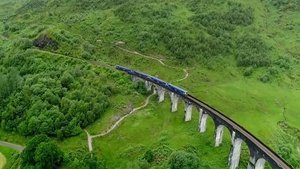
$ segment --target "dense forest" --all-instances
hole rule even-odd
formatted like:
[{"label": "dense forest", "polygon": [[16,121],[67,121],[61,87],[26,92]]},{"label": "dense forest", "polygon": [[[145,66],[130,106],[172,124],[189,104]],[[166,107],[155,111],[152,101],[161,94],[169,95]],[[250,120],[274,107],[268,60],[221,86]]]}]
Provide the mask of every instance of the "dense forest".
[{"label": "dense forest", "polygon": [[[126,48],[149,54],[162,56],[176,66],[192,68],[200,65],[203,69],[223,74],[227,67],[233,67],[239,73],[235,76],[247,79],[253,79],[265,84],[277,82],[291,88],[300,84],[300,78],[298,68],[300,55],[299,48],[299,33],[300,22],[295,19],[299,15],[300,5],[299,0],[262,0],[257,3],[257,7],[244,1],[222,0],[191,0],[185,1],[175,0],[171,1],[165,0],[72,0],[68,1],[58,0],[0,0],[0,114],[1,130],[10,133],[17,133],[28,140],[27,147],[21,156],[23,160],[22,167],[50,168],[60,165],[73,168],[103,168],[108,167],[100,155],[91,155],[85,150],[80,149],[71,153],[63,153],[53,140],[62,141],[76,137],[81,137],[83,130],[103,117],[106,112],[116,107],[114,99],[123,96],[143,96],[148,94],[142,84],[134,84],[130,82],[130,78],[114,70],[113,65],[131,63],[128,58],[123,59],[116,42],[122,42]],[[172,151],[165,147],[160,151],[157,147],[143,152],[139,160],[139,168],[149,168],[156,166],[175,169],[184,168],[206,168],[210,167],[201,158],[194,147],[185,147]],[[297,139],[285,147],[275,146],[276,150],[295,167],[300,167],[300,159],[292,149],[296,146]],[[281,121],[278,125],[297,136],[300,130]],[[284,34],[290,38],[285,41],[276,42],[277,34]],[[43,163],[48,156],[55,156],[51,163]],[[280,135],[280,143],[274,143],[282,145],[286,144],[286,140]],[[269,23],[263,21],[263,17],[270,18]],[[293,18],[288,18],[284,13],[289,13]],[[283,48],[278,48],[277,43],[282,44]],[[274,27],[274,32],[269,31],[270,27]],[[151,71],[154,69],[148,66],[147,70]],[[282,23],[285,18],[289,23]],[[277,25],[284,27],[282,31]]]}]

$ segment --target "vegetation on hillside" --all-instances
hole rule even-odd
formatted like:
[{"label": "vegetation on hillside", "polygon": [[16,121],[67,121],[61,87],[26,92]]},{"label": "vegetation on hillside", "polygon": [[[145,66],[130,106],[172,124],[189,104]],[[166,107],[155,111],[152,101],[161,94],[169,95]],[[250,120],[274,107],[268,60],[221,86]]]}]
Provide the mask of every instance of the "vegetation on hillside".
[{"label": "vegetation on hillside", "polygon": [[[251,93],[251,99],[244,100],[243,93],[235,94],[241,88],[250,89],[237,84],[217,86],[219,83],[243,80],[258,80],[271,85],[278,85],[284,90],[288,88],[297,90],[300,84],[299,67],[299,20],[298,22],[300,5],[297,0],[264,0],[251,2],[227,0],[190,0],[186,1],[172,0],[72,0],[68,1],[58,0],[0,0],[0,116],[1,130],[22,135],[28,140],[35,135],[46,134],[32,138],[22,155],[22,166],[31,167],[50,168],[56,165],[62,165],[67,168],[108,168],[112,166],[122,168],[148,168],[153,167],[178,168],[209,168],[198,153],[201,148],[197,147],[195,152],[185,148],[166,145],[134,148],[119,152],[120,157],[109,158],[110,153],[104,155],[97,151],[92,155],[86,150],[86,144],[75,139],[82,137],[82,130],[96,123],[110,124],[111,120],[105,115],[113,111],[112,119],[116,119],[117,111],[126,109],[124,105],[132,105],[130,100],[141,101],[135,98],[149,94],[141,83],[131,84],[128,78],[111,69],[109,65],[122,64],[166,77],[178,76],[178,71],[162,68],[153,64],[120,52],[116,42],[122,42],[127,49],[159,57],[176,66],[196,68],[188,70],[192,79],[182,84],[218,103],[225,103],[224,99],[233,101],[241,112],[250,107],[263,113],[262,117],[272,116],[270,124],[277,123],[282,114],[270,114],[277,112],[273,105],[274,96],[262,97],[256,93],[270,94],[266,92],[258,92],[269,87],[259,87]],[[289,133],[289,137],[276,136],[277,140],[273,143],[275,150],[292,164],[295,168],[299,167],[299,156],[295,150],[300,147],[295,129],[288,125],[278,124],[279,128]],[[286,120],[294,121],[289,117],[300,107],[293,102],[288,109],[289,116]],[[236,107],[229,108],[223,106],[230,117],[241,117],[234,114]],[[47,161],[43,159],[52,155],[48,147],[53,149],[57,158]],[[64,156],[51,139],[57,140],[64,152]],[[268,105],[272,108],[265,108],[264,102],[260,103],[259,99],[264,100],[269,98]],[[120,158],[133,164],[121,163],[113,166]],[[78,142],[65,145],[69,140],[74,139]],[[232,92],[235,97],[229,99],[227,92]],[[213,90],[203,94],[204,87]],[[252,107],[253,103],[244,103],[255,100],[256,106]],[[75,144],[76,150],[68,150]],[[178,127],[178,123],[172,123],[174,128]],[[253,87],[258,83],[251,81]],[[292,97],[296,103],[298,97]],[[224,165],[214,164],[220,168]],[[177,134],[167,131],[173,136]],[[298,121],[292,124],[298,126]],[[256,129],[258,133],[265,133]],[[279,93],[276,97],[284,95]],[[204,151],[201,155],[206,155]]]},{"label": "vegetation on hillside", "polygon": [[30,169],[36,168],[34,169],[52,168],[57,167],[62,162],[63,158],[63,153],[54,142],[49,139],[46,135],[37,135],[31,139],[26,146],[21,155],[22,161],[21,167],[24,168],[32,168]]}]

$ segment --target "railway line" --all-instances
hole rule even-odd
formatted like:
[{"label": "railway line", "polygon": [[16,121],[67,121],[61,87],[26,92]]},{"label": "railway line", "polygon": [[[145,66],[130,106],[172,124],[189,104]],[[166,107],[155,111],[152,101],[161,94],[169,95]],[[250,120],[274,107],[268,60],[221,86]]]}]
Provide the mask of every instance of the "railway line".
[{"label": "railway line", "polygon": [[226,125],[227,123],[227,127],[230,127],[241,134],[259,148],[268,156],[277,163],[277,165],[283,169],[292,169],[292,167],[284,160],[266,145],[244,128],[226,116],[222,113],[215,109],[211,107],[207,104],[188,94],[186,97],[187,100],[202,108],[209,114],[211,114],[211,116],[216,116],[225,122]]},{"label": "railway line", "polygon": [[[118,65],[117,64],[116,69],[125,72],[133,77],[134,82],[138,78],[145,81],[146,88],[150,87],[157,91],[159,98],[159,102],[164,101],[164,94],[166,90],[171,94],[172,110],[174,104],[177,108],[178,97],[181,97],[184,101],[186,105],[185,112],[185,121],[191,120],[192,106],[193,104],[197,109],[201,109],[202,114],[201,115],[200,126],[205,125],[206,127],[206,119],[208,114],[213,119],[217,129],[220,125],[221,127],[225,126],[232,134],[232,151],[229,158],[230,164],[230,168],[234,169],[238,166],[240,155],[240,145],[243,140],[247,144],[250,151],[250,160],[248,164],[248,168],[261,169],[264,165],[265,161],[268,161],[273,168],[284,169],[292,169],[293,167],[289,164],[266,145],[256,137],[244,128],[222,113],[212,107],[189,94],[187,91],[170,83],[164,81],[153,76]],[[200,132],[206,131],[201,128]],[[204,118],[203,114],[207,114],[205,118]],[[221,136],[223,134],[217,133]],[[216,138],[216,144],[217,142],[217,136]],[[219,146],[219,143],[215,145]]]}]

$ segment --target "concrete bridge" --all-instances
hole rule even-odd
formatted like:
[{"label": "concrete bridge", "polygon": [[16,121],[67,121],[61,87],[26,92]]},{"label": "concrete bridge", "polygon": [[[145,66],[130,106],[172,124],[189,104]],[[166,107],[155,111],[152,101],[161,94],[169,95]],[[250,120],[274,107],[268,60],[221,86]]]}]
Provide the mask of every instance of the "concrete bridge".
[{"label": "concrete bridge", "polygon": [[206,126],[207,118],[209,117],[213,119],[215,127],[215,147],[219,147],[222,142],[223,134],[224,129],[228,129],[231,134],[231,148],[228,159],[228,164],[230,169],[236,169],[239,165],[240,158],[241,152],[241,146],[244,141],[249,149],[250,155],[248,164],[247,169],[265,169],[265,163],[268,162],[273,169],[292,169],[292,167],[279,156],[257,138],[245,129],[222,113],[203,102],[190,95],[185,92],[180,91],[180,88],[177,88],[170,84],[150,75],[132,70],[129,71],[118,69],[131,75],[134,82],[141,81],[139,80],[145,81],[145,86],[148,91],[154,90],[158,96],[159,102],[163,102],[165,98],[165,93],[169,93],[171,100],[171,112],[177,111],[177,107],[179,99],[183,100],[185,104],[184,120],[187,122],[192,120],[192,112],[193,108],[199,112],[199,132],[203,134],[206,130]]}]

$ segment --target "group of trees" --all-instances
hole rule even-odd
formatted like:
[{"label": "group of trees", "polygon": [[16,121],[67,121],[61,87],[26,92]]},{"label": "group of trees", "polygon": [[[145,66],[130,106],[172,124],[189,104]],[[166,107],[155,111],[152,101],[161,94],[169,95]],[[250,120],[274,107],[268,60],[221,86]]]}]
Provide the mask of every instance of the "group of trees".
[{"label": "group of trees", "polygon": [[0,105],[1,103],[0,112],[1,128],[10,131],[16,131],[23,135],[27,135],[46,134],[50,136],[55,136],[62,138],[72,136],[77,134],[85,127],[98,119],[101,115],[109,106],[108,98],[117,91],[114,88],[104,83],[108,80],[105,73],[100,70],[102,78],[93,71],[89,65],[83,66],[74,62],[50,59],[46,61],[35,57],[42,54],[33,53],[28,51],[23,54],[2,58],[1,62],[6,68],[1,75],[0,84]]},{"label": "group of trees", "polygon": [[63,153],[58,146],[45,135],[37,135],[30,140],[23,151],[21,155],[22,163],[21,162],[21,167],[25,169],[53,169],[54,167],[58,167],[63,161]]}]

